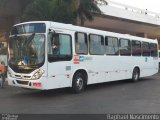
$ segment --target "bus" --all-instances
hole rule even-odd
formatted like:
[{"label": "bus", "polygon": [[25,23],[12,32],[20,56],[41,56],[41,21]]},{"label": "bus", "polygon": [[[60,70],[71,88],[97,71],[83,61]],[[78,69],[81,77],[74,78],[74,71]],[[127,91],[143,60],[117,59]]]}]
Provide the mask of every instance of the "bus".
[{"label": "bus", "polygon": [[32,22],[27,22],[14,25],[10,32],[8,50],[8,83],[13,86],[25,88],[42,90],[46,90],[69,87],[76,93],[82,92],[87,85],[127,79],[130,79],[134,81],[138,81],[140,77],[145,77],[153,75],[158,72],[158,44],[157,40],[150,39],[144,38],[123,34],[99,30],[83,27],[76,26],[69,24],[64,24],[55,22],[45,21],[36,21]]}]

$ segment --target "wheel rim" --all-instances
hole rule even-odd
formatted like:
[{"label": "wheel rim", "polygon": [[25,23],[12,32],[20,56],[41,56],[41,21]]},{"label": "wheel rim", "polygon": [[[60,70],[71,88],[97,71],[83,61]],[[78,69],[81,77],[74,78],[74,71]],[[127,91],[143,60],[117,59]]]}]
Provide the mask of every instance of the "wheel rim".
[{"label": "wheel rim", "polygon": [[77,81],[76,83],[78,88],[81,89],[83,88],[83,80],[80,76],[79,78],[78,76]]},{"label": "wheel rim", "polygon": [[139,76],[138,72],[136,71],[135,70],[134,76],[134,80],[138,80]]}]

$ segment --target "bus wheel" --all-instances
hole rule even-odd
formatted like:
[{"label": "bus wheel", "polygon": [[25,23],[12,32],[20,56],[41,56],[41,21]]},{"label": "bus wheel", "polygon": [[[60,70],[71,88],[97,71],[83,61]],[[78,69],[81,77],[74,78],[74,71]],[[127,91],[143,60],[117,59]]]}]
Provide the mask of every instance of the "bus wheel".
[{"label": "bus wheel", "polygon": [[74,93],[79,93],[83,91],[85,86],[85,78],[82,73],[78,72],[77,74],[76,72],[73,78],[72,89]]},{"label": "bus wheel", "polygon": [[138,68],[134,68],[132,76],[132,80],[133,82],[137,82],[138,81],[140,76],[140,72]]}]

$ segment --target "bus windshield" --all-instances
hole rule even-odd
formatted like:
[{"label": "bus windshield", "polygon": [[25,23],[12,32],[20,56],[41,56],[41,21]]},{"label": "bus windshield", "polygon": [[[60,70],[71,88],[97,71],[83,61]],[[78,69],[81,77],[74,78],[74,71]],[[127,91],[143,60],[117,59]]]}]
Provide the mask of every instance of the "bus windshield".
[{"label": "bus windshield", "polygon": [[32,72],[35,69],[43,65],[44,64],[45,52],[45,35],[43,34],[26,34],[21,35],[17,35],[10,37],[9,42],[9,65],[15,72],[26,73]]}]

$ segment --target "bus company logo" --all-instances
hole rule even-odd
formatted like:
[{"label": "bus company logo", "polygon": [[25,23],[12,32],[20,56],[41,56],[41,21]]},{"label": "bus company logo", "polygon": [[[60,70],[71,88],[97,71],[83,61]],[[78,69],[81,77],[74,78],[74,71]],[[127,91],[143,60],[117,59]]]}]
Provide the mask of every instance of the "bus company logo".
[{"label": "bus company logo", "polygon": [[79,64],[81,62],[87,62],[92,60],[92,57],[88,57],[76,55],[74,55],[74,64]]},{"label": "bus company logo", "polygon": [[80,56],[78,55],[74,55],[74,61],[73,59],[74,63],[75,64],[79,64],[80,62]]},{"label": "bus company logo", "polygon": [[80,56],[79,59],[80,57],[80,62],[84,62],[85,58],[84,56]]}]

